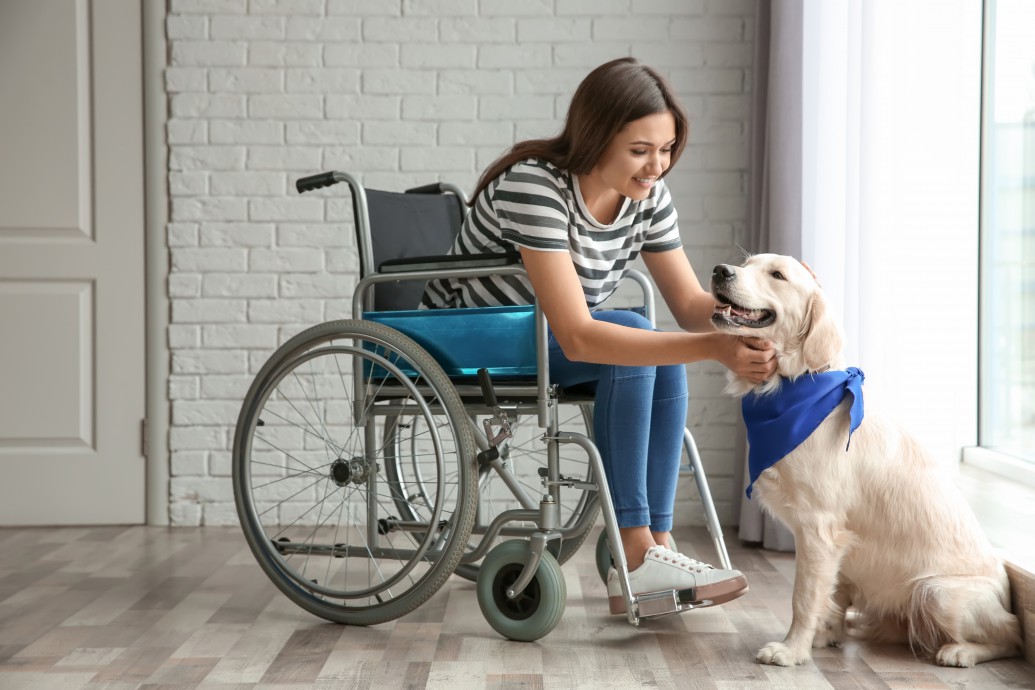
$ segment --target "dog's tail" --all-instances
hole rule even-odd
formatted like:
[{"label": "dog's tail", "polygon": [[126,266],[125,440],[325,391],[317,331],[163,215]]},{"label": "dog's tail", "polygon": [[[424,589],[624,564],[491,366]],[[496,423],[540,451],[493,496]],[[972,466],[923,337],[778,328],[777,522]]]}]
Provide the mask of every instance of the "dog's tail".
[{"label": "dog's tail", "polygon": [[918,581],[914,587],[907,616],[910,645],[931,654],[947,643],[1015,644],[1020,650],[1021,638],[1018,620],[1009,610],[1008,586],[988,576],[932,576]]}]

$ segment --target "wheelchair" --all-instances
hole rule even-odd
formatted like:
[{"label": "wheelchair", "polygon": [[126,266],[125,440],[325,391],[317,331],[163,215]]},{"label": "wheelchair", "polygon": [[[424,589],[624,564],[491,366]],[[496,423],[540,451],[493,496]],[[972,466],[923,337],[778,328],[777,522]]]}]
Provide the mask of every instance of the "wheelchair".
[{"label": "wheelchair", "polygon": [[[253,555],[269,579],[296,605],[328,621],[369,626],[402,617],[426,602],[453,574],[475,582],[478,603],[489,624],[504,637],[528,642],[543,637],[557,625],[565,608],[566,588],[561,565],[583,545],[600,513],[605,526],[596,545],[596,564],[602,580],[612,563],[618,570],[630,623],[711,605],[690,589],[633,596],[600,454],[592,442],[592,396],[581,390],[563,390],[549,382],[546,320],[539,306],[417,311],[425,282],[431,278],[516,274],[524,270],[517,255],[446,256],[466,216],[466,197],[455,185],[437,183],[399,193],[366,189],[348,173],[325,172],[297,180],[299,193],[346,182],[352,195],[360,275],[352,301],[353,318],[318,324],[292,337],[275,351],[256,376],[244,400],[235,431],[232,455],[233,488],[240,524]],[[689,430],[684,431],[685,473],[693,474],[719,562],[731,566],[701,460]],[[644,293],[643,311],[653,323],[653,293],[645,275],[630,273]]]}]

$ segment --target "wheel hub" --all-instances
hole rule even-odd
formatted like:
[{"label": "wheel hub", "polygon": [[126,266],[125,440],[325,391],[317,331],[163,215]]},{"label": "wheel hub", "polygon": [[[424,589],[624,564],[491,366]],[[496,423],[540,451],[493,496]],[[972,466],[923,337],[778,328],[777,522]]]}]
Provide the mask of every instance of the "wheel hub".
[{"label": "wheel hub", "polygon": [[337,459],[331,466],[330,471],[330,477],[340,488],[350,484],[364,484],[368,476],[368,464],[360,458],[356,457],[349,460],[341,458]]},{"label": "wheel hub", "polygon": [[523,591],[514,598],[507,597],[507,592],[519,578],[524,566],[520,563],[513,563],[505,566],[498,572],[493,584],[493,597],[498,608],[512,620],[524,620],[532,616],[538,610],[540,597],[540,589],[538,581],[534,578]]}]

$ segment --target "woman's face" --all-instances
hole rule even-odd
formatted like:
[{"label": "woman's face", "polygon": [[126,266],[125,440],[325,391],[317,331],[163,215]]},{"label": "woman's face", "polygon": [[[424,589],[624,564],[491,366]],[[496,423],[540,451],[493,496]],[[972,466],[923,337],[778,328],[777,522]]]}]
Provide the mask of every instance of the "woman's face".
[{"label": "woman's face", "polygon": [[626,124],[613,138],[590,173],[597,181],[625,196],[638,201],[648,197],[653,186],[670,164],[671,151],[676,139],[675,119],[669,111],[649,115]]}]

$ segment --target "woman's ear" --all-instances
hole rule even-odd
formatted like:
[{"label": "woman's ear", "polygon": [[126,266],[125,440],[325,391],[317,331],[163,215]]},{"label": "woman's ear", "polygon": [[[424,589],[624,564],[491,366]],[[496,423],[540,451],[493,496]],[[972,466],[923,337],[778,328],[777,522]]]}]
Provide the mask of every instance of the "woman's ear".
[{"label": "woman's ear", "polygon": [[822,293],[818,292],[813,295],[806,313],[806,325],[802,347],[802,359],[809,371],[821,371],[830,366],[836,361],[843,346],[842,336],[835,322],[829,315],[825,299]]}]

